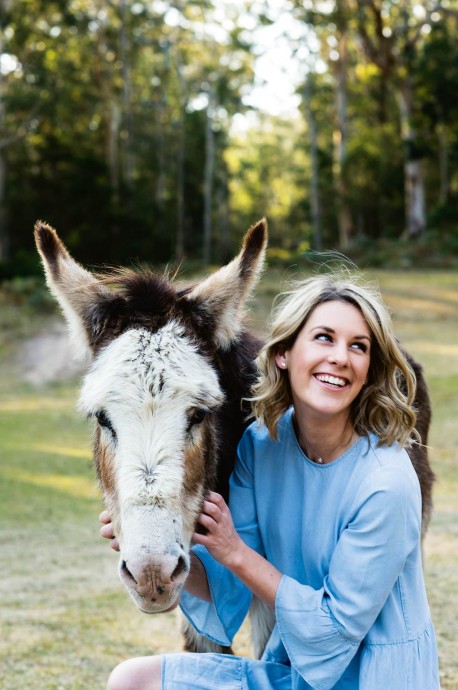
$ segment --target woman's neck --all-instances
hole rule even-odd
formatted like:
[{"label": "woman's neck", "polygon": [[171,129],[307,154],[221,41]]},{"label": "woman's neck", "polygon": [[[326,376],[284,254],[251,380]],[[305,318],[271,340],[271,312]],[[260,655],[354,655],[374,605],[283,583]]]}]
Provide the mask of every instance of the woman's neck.
[{"label": "woman's neck", "polygon": [[310,460],[321,464],[325,464],[333,461],[340,457],[355,441],[358,437],[355,431],[349,415],[339,421],[334,418],[329,420],[323,419],[317,420],[307,419],[299,420],[295,412],[293,415],[293,423],[298,441],[302,449]]}]

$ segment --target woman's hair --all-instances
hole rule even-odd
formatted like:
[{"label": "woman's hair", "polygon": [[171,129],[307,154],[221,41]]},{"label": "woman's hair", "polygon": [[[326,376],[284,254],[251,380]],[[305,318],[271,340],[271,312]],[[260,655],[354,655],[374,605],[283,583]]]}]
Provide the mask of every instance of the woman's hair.
[{"label": "woman's hair", "polygon": [[292,349],[297,336],[314,309],[322,303],[336,300],[352,304],[362,313],[371,332],[370,362],[367,382],[352,404],[351,413],[355,430],[360,435],[366,435],[370,432],[377,434],[381,445],[390,445],[397,440],[402,446],[409,446],[420,438],[415,429],[416,414],[412,406],[416,389],[415,374],[393,335],[391,318],[377,288],[372,285],[363,285],[358,277],[343,271],[314,276],[295,283],[291,289],[279,295],[271,317],[271,337],[261,350],[258,357],[259,377],[253,387],[251,399],[252,415],[266,426],[272,438],[277,438],[277,425],[280,418],[292,403],[288,372],[279,369],[275,360],[276,354]]}]

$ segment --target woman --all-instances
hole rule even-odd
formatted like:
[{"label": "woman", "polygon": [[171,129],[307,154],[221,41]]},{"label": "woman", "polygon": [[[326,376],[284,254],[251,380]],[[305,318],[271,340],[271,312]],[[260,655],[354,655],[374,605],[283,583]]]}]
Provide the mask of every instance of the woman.
[{"label": "woman", "polygon": [[[231,481],[230,511],[219,494],[209,494],[199,520],[206,534],[196,534],[191,573],[181,599],[182,610],[199,632],[222,645],[229,645],[245,616],[254,594],[275,611],[276,623],[261,661],[215,654],[177,654],[128,660],[116,668],[108,681],[108,690],[171,688],[289,690],[382,690],[437,690],[439,686],[436,642],[425,593],[421,559],[421,497],[418,481],[405,448],[416,442],[414,401],[415,377],[393,336],[390,318],[376,291],[348,278],[330,274],[307,279],[286,294],[274,314],[271,338],[259,355],[259,377],[251,404],[256,420],[243,435]],[[113,537],[108,515],[102,513],[102,536]]]}]

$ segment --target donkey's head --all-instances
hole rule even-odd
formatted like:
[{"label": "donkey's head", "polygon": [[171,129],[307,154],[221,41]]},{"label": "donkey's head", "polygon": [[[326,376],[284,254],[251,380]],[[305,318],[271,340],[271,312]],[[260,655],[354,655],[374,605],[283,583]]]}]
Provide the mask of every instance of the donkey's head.
[{"label": "donkey's head", "polygon": [[216,420],[219,409],[224,402],[224,392],[212,361],[216,352],[230,349],[241,333],[244,303],[262,268],[266,243],[266,223],[262,221],[248,231],[239,255],[230,263],[194,287],[178,292],[168,280],[148,271],[136,272],[123,271],[109,277],[92,274],[75,262],[53,229],[40,221],[35,226],[36,243],[44,264],[48,285],[62,308],[78,355],[89,355],[91,364],[81,389],[80,408],[89,417],[95,418],[94,462],[106,506],[111,515],[121,551],[119,570],[121,579],[139,608],[150,613],[162,611],[173,605],[188,574],[190,541],[204,497],[214,478],[217,447]]}]

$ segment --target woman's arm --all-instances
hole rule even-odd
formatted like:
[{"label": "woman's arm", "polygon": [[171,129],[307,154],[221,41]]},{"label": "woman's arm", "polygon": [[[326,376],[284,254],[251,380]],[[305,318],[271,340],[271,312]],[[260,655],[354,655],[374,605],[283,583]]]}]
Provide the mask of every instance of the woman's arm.
[{"label": "woman's arm", "polygon": [[190,556],[191,557],[190,570],[188,577],[184,585],[184,589],[190,594],[200,599],[209,603],[212,601],[206,573],[203,563],[201,561],[195,553],[191,551]]},{"label": "woman's arm", "polygon": [[[203,505],[203,512],[199,517],[198,522],[207,530],[206,534],[194,533],[193,542],[205,546],[214,559],[223,565],[241,580],[250,590],[255,595],[274,610],[277,590],[283,575],[264,558],[244,543],[235,530],[229,509],[221,495],[211,491]],[[187,591],[194,593],[187,587]]]}]

